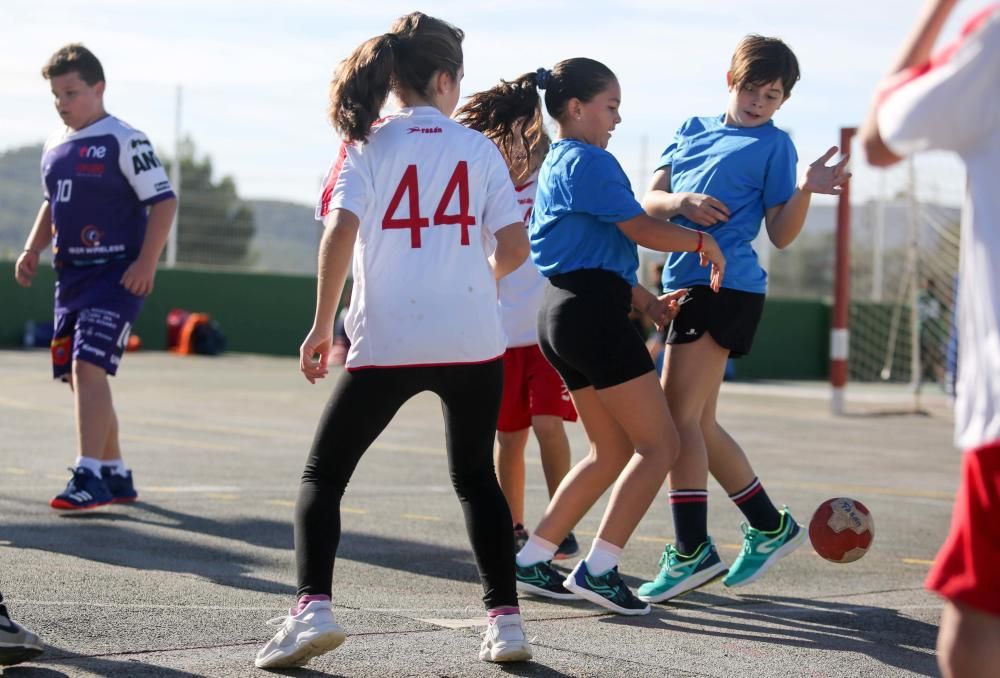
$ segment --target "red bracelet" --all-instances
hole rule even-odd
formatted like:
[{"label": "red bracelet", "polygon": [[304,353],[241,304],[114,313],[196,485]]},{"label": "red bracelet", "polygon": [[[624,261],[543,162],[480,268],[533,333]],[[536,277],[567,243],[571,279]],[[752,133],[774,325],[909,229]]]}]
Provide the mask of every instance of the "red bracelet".
[{"label": "red bracelet", "polygon": [[703,246],[703,232],[698,231],[698,236],[699,238],[697,246],[692,252],[697,253],[701,251]]}]

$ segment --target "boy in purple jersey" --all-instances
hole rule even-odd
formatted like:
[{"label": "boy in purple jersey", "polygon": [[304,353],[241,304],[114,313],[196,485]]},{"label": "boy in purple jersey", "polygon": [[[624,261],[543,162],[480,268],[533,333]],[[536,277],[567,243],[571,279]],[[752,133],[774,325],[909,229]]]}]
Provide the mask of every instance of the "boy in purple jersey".
[{"label": "boy in purple jersey", "polygon": [[55,332],[52,344],[53,377],[69,383],[74,393],[78,444],[78,454],[70,483],[49,503],[55,509],[76,510],[136,501],[132,475],[122,461],[108,375],[116,373],[134,321],[145,297],[152,291],[156,265],[165,244],[176,209],[176,197],[147,137],[106,112],[103,103],[105,84],[103,69],[97,58],[81,44],[69,44],[56,52],[42,70],[43,77],[50,81],[56,109],[65,125],[51,136],[44,146],[41,164],[44,200],[16,265],[15,276],[19,284],[29,287],[38,267],[41,252],[52,243],[57,277],[55,291]]}]

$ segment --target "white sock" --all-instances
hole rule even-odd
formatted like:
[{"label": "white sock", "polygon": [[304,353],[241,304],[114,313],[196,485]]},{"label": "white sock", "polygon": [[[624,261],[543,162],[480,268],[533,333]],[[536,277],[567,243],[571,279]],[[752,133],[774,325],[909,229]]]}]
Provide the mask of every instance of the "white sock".
[{"label": "white sock", "polygon": [[558,547],[533,533],[524,547],[520,550],[516,556],[516,561],[519,566],[526,567],[541,562],[550,561],[555,554]]},{"label": "white sock", "polygon": [[607,541],[595,537],[590,550],[584,561],[589,572],[594,575],[601,575],[618,565],[623,549]]},{"label": "white sock", "polygon": [[106,460],[102,461],[102,467],[110,469],[112,473],[116,474],[123,477],[127,476],[128,470],[122,458],[111,460]]},{"label": "white sock", "polygon": [[101,467],[102,463],[100,459],[83,456],[78,456],[74,464],[74,468],[83,468],[88,470],[98,477],[101,477]]}]

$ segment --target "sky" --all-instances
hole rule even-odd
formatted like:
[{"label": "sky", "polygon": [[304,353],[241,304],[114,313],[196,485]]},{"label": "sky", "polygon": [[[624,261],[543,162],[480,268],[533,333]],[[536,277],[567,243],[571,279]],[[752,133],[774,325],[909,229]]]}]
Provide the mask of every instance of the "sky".
[{"label": "sky", "polygon": [[[604,62],[617,74],[623,90],[622,121],[609,146],[640,193],[659,154],[687,116],[722,114],[727,100],[725,76],[734,46],[748,32],[780,37],[797,53],[803,77],[775,118],[775,123],[792,134],[803,167],[839,141],[839,127],[860,124],[871,94],[916,18],[920,0],[841,0],[836,3],[783,0],[684,2],[669,0],[548,0],[532,3],[512,3],[429,0],[420,3],[289,0],[171,0],[163,3],[105,0],[1,0],[0,5],[0,151],[41,142],[60,125],[40,68],[57,48],[69,42],[82,42],[102,60],[107,79],[106,110],[147,133],[162,155],[173,156],[180,89],[180,130],[192,138],[200,155],[209,155],[218,176],[231,175],[243,198],[273,198],[311,204],[340,142],[326,119],[327,89],[332,70],[363,40],[386,31],[394,18],[416,9],[449,21],[466,31],[464,95],[566,58],[584,55]],[[917,185],[923,199],[959,204],[965,180],[959,162],[947,155],[930,155],[917,162]],[[857,158],[852,193],[858,200],[897,190],[906,173],[897,171],[884,180]],[[964,18],[989,0],[965,0],[945,29],[943,40],[956,35]]]}]

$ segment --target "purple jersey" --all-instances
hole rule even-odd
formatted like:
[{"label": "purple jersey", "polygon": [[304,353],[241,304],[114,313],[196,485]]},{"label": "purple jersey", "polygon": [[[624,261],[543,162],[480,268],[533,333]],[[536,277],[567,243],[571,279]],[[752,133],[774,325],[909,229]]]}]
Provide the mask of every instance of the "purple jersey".
[{"label": "purple jersey", "polygon": [[[77,306],[93,295],[77,288],[84,284],[84,278],[94,281],[94,267],[114,262],[127,264],[137,259],[145,236],[148,206],[174,196],[170,183],[146,136],[113,116],[109,115],[82,129],[75,131],[65,128],[51,136],[42,150],[41,171],[45,196],[50,205],[53,227],[54,262],[58,277],[57,304]],[[123,269],[113,265],[118,277],[107,284],[117,284]]]}]

